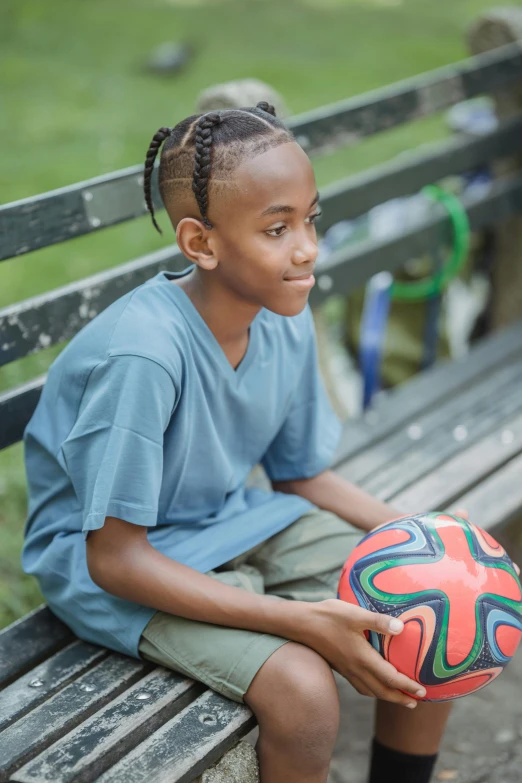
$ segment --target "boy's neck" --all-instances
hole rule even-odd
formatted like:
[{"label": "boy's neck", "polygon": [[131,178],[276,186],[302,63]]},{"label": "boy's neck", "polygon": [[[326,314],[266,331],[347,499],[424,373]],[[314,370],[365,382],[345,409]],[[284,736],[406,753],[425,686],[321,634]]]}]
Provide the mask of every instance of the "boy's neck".
[{"label": "boy's neck", "polygon": [[197,267],[188,275],[170,281],[183,290],[206,323],[218,342],[226,353],[230,352],[230,361],[234,365],[233,357],[248,345],[248,337],[250,325],[261,308],[244,302],[240,302],[234,294],[210,283],[209,273],[202,275]]}]

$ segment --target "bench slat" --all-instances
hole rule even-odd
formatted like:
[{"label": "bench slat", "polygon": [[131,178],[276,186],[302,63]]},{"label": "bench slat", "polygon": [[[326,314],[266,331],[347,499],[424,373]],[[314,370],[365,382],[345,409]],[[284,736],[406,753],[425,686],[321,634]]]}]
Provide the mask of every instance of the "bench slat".
[{"label": "bench slat", "polygon": [[338,221],[355,218],[366,213],[374,207],[391,199],[410,195],[418,192],[422,187],[439,181],[445,177],[471,171],[485,163],[514,154],[521,149],[522,119],[517,116],[504,122],[495,131],[476,137],[457,135],[446,141],[425,145],[404,155],[397,156],[390,161],[333,183],[321,190],[322,216],[316,225],[322,234]]},{"label": "bench slat", "polygon": [[[0,260],[20,255],[95,231],[101,228],[141,216],[146,212],[143,193],[143,165],[137,165],[110,174],[97,177],[36,196],[16,201],[0,207],[0,235],[2,239],[0,247]],[[157,210],[163,207],[157,187],[157,175],[154,171],[152,186],[153,201]],[[107,219],[102,223],[103,212],[107,212]],[[98,209],[102,217],[96,217]]]},{"label": "bench slat", "polygon": [[[393,496],[393,505],[408,514],[414,509],[424,509],[429,498],[429,508],[439,510],[458,499],[462,502],[463,493],[475,491],[475,485],[482,482],[522,453],[522,415],[517,415],[513,418],[504,420],[498,429],[453,457],[410,487]],[[470,516],[471,521],[482,527],[489,522],[487,515],[488,507],[478,509],[479,517]]]},{"label": "bench slat", "polygon": [[[288,123],[302,146],[311,154],[330,152],[376,133],[437,112],[462,100],[509,86],[522,78],[522,49],[517,42],[490,52],[414,77],[366,94],[332,104],[291,118]],[[143,166],[133,167],[0,207],[0,260],[12,257],[137,217],[146,213],[142,190]],[[162,207],[154,173],[153,180],[153,199],[158,210]]]},{"label": "bench slat", "polygon": [[[172,268],[175,272],[187,266],[186,260],[173,245],[129,263],[15,304],[0,310],[0,364],[5,364],[71,338],[81,328],[118,297],[145,281],[163,268]],[[522,119],[517,117],[508,121],[497,132],[471,140],[458,138],[435,147],[434,151],[421,155],[411,156],[408,161],[399,160],[337,183],[325,189],[321,196],[323,212],[319,229],[323,232],[339,220],[355,216],[386,200],[415,192],[423,185],[435,181],[448,174],[471,169],[500,154],[507,155],[519,148],[522,135]]]},{"label": "bench slat", "polygon": [[[452,448],[456,447],[456,442],[452,436],[454,427],[464,423],[468,426],[470,437],[474,437],[474,422],[481,414],[484,407],[495,415],[496,411],[495,402],[500,397],[512,397],[515,391],[512,384],[521,382],[522,364],[522,345],[517,355],[512,357],[508,366],[501,365],[496,367],[494,374],[489,373],[473,380],[473,382],[459,389],[458,393],[440,398],[434,407],[427,407],[426,411],[408,422],[407,425],[367,448],[357,456],[348,460],[340,466],[340,474],[356,483],[364,481],[370,484],[387,470],[399,464],[417,449],[424,452],[426,448],[426,444],[438,439],[438,430],[444,428],[444,438],[451,440]],[[487,396],[493,394],[493,402]],[[498,385],[494,380],[498,377]]]},{"label": "bench slat", "polygon": [[522,46],[519,42],[511,43],[475,57],[406,79],[391,85],[339,102],[315,109],[292,119],[289,124],[306,151],[314,154],[330,152],[342,146],[355,144],[363,138],[414,120],[431,115],[466,99],[493,92],[502,87],[509,87],[522,79]]},{"label": "bench slat", "polygon": [[100,777],[97,783],[189,783],[231,748],[240,737],[245,735],[256,725],[254,717],[249,708],[208,690],[182,712]]},{"label": "bench slat", "polygon": [[46,378],[45,374],[26,383],[8,390],[9,391],[0,394],[0,418],[2,425],[0,432],[0,449],[22,440],[23,432],[37,405]]},{"label": "bench slat", "polygon": [[0,731],[33,709],[108,655],[108,651],[101,647],[77,640],[24,675],[0,692]]},{"label": "bench slat", "polygon": [[476,521],[478,525],[492,532],[499,529],[521,515],[522,509],[522,455],[519,455],[475,487],[458,498],[458,505],[468,510],[470,520]]},{"label": "bench slat", "polygon": [[460,443],[465,447],[477,441],[490,432],[496,431],[503,426],[505,421],[522,410],[522,375],[519,374],[512,387],[508,385],[495,396],[489,399],[485,399],[467,412],[453,419],[441,420],[432,433],[426,434],[423,446],[417,441],[410,441],[410,447],[401,458],[389,463],[365,482],[365,489],[376,497],[381,498],[384,493],[400,491],[404,488],[404,477],[407,476],[410,482],[422,477],[450,458],[458,451]]},{"label": "bench slat", "polygon": [[[65,783],[69,781],[77,783],[95,780],[118,760],[179,712],[202,690],[202,686],[162,667],[157,668],[71,731],[11,775],[9,779],[13,781]],[[25,734],[28,741],[36,736],[35,723]],[[133,661],[141,669],[143,664]]]},{"label": "bench slat", "polygon": [[174,245],[135,260],[7,307],[0,310],[0,365],[34,353],[71,338],[84,326],[115,300],[145,282],[161,270],[180,271],[188,266],[188,262]]},{"label": "bench slat", "polygon": [[52,743],[65,735],[81,723],[85,724],[93,714],[98,715],[101,708],[132,686],[140,687],[151,670],[152,664],[112,652],[108,657],[67,685],[29,713],[4,730],[0,735],[0,781],[6,780],[13,771],[45,749]]},{"label": "bench slat", "polygon": [[75,639],[69,628],[64,624],[51,612],[47,606],[42,605],[4,629],[0,631],[0,689],[5,686]]},{"label": "bench slat", "polygon": [[443,360],[429,370],[417,375],[401,385],[381,396],[376,406],[364,415],[348,422],[344,429],[338,449],[333,462],[334,466],[338,466],[392,434],[449,399],[457,396],[466,387],[476,383],[488,375],[497,372],[502,364],[513,361],[520,355],[522,343],[522,320],[505,329],[488,335],[473,345],[468,355],[455,360]]}]

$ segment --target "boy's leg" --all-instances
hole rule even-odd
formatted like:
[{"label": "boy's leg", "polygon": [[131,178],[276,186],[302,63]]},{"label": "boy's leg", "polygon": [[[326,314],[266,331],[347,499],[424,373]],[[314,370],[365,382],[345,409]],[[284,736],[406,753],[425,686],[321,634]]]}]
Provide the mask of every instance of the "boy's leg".
[{"label": "boy's leg", "polygon": [[257,547],[246,561],[263,574],[266,593],[289,599],[314,602],[336,597],[341,570],[344,564],[355,547],[364,536],[364,532],[348,523],[333,513],[318,508],[314,508],[291,525],[265,542],[261,547]]},{"label": "boy's leg", "polygon": [[378,700],[375,715],[375,733],[373,743],[369,783],[384,783],[390,780],[390,769],[395,773],[393,779],[399,779],[405,783],[429,783],[436,762],[439,747],[452,707],[452,702],[438,703],[419,703],[414,711],[405,710],[398,705]]},{"label": "boy's leg", "polygon": [[437,754],[453,704],[452,702],[431,703],[427,702],[419,702],[414,710],[406,710],[399,705],[388,702],[377,700],[375,716],[375,735],[381,744],[404,753],[424,755]]},{"label": "boy's leg", "polygon": [[[330,667],[318,654],[306,647],[276,636],[193,621],[158,611],[144,630],[139,645],[140,654],[147,659],[202,682],[218,692],[238,702],[244,701],[251,707],[259,723],[258,753],[262,783],[325,783],[338,727],[339,708],[337,690]],[[263,576],[252,566],[241,564],[236,571],[210,572],[211,576],[229,584],[256,592],[263,592]]]},{"label": "boy's leg", "polygon": [[331,668],[323,658],[306,646],[290,642],[272,655],[260,669],[244,698],[255,714],[259,725],[259,736],[256,746],[262,783],[326,783],[339,726],[340,709],[337,688]]},{"label": "boy's leg", "polygon": [[[318,508],[298,520],[291,526],[270,539],[247,560],[263,573],[266,591],[287,598],[312,601],[334,597],[342,565],[364,534],[335,515]],[[438,749],[451,709],[451,704],[419,703],[413,712],[393,703],[376,700],[375,735],[373,739],[370,783],[383,783],[392,780],[399,780],[403,783],[426,783],[430,780]]]}]

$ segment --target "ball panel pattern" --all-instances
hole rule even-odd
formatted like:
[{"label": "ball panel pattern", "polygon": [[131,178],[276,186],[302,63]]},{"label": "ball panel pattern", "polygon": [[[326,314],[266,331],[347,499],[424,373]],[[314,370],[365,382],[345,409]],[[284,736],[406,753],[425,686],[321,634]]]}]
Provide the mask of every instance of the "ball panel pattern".
[{"label": "ball panel pattern", "polygon": [[405,624],[403,632],[394,638],[371,632],[367,633],[370,643],[400,671],[422,683],[428,691],[425,700],[434,701],[459,697],[483,687],[497,677],[514,654],[522,636],[522,597],[521,586],[511,561],[504,549],[487,533],[466,520],[446,514],[432,513],[402,518],[375,528],[358,545],[348,560],[341,575],[338,597],[367,609],[401,618]]}]

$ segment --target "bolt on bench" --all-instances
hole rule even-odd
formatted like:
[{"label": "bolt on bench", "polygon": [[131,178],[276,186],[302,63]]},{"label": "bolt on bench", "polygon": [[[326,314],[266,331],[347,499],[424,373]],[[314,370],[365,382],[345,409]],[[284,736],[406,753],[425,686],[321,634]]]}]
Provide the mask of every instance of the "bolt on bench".
[{"label": "bolt on bench", "polygon": [[[44,605],[0,632],[0,782],[186,783],[190,781],[256,780],[255,762],[247,755],[236,763],[246,765],[222,778],[212,766],[256,725],[250,710],[168,670],[78,640]],[[495,533],[522,513],[522,323],[516,321],[481,340],[464,359],[440,364],[382,397],[365,415],[346,424],[333,469],[403,511],[466,506],[473,522]],[[289,123],[303,147],[313,156],[435,112],[467,98],[483,94],[512,95],[522,82],[522,44],[499,41],[505,45],[466,61],[294,118]],[[0,261],[144,215],[140,166],[0,207]],[[0,364],[5,364],[68,339],[117,298],[164,269],[177,271],[187,264],[174,245],[105,272],[0,310]],[[456,137],[419,154],[387,164],[322,189],[322,232],[341,219],[355,217],[387,199],[414,193],[425,185],[496,159],[515,159],[522,151],[522,112],[512,110],[515,98],[497,130],[477,138]],[[366,241],[337,252],[322,265],[310,301],[314,307],[333,294],[344,294],[380,270],[393,270],[452,234],[448,218],[442,209],[431,221],[382,242]],[[522,174],[512,162],[507,174],[498,177],[490,191],[464,203],[473,231],[493,228],[501,233],[507,219],[520,230],[522,223]],[[45,376],[0,395],[0,449],[18,442],[39,398]],[[511,281],[521,280],[522,263],[515,267],[511,250]],[[155,206],[161,208],[156,184]]]}]

